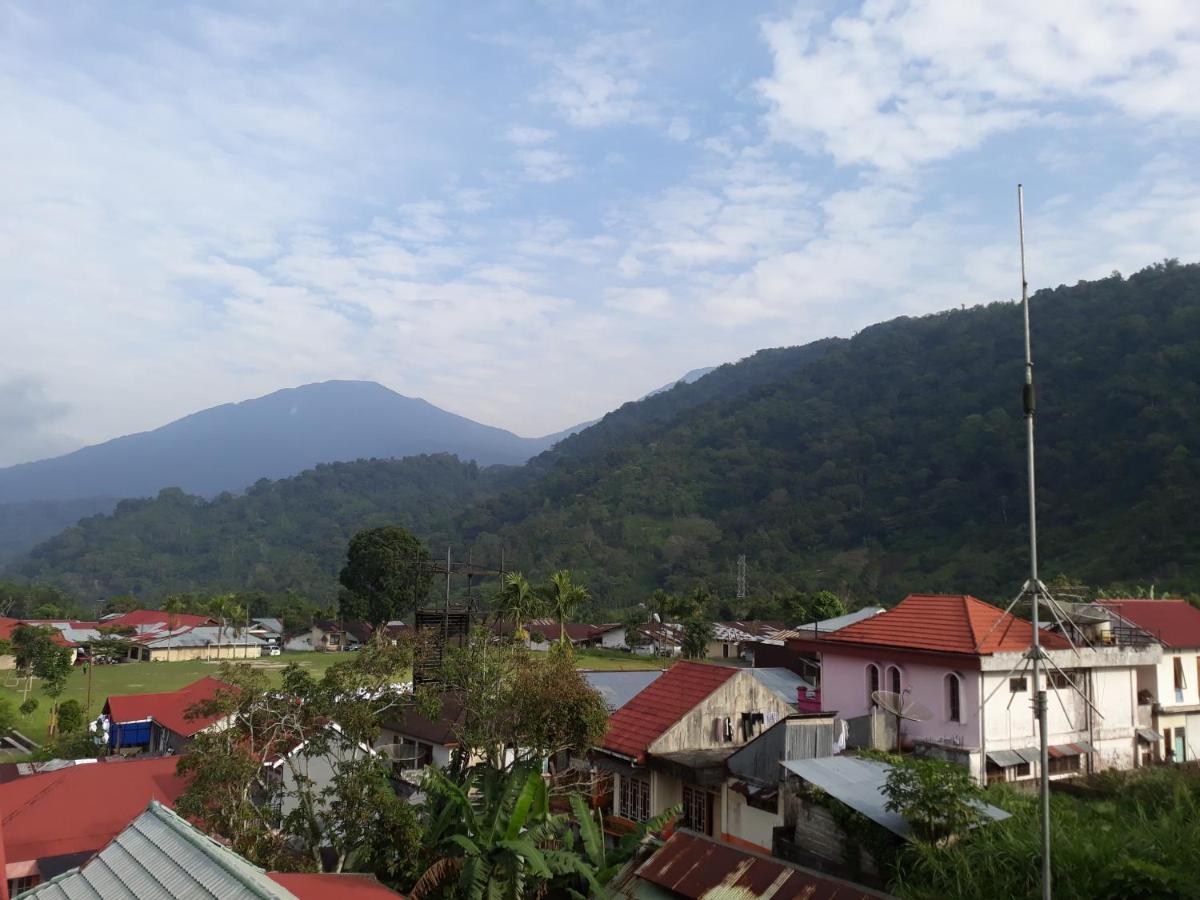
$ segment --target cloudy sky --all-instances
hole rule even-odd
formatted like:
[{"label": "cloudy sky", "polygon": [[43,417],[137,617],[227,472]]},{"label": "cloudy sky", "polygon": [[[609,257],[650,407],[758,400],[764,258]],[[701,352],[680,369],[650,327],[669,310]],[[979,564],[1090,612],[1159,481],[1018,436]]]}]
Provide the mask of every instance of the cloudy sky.
[{"label": "cloudy sky", "polygon": [[1014,187],[1026,182],[1030,279],[1035,288],[1133,270],[1164,257],[1200,258],[1200,5],[1192,0],[806,3],[752,2],[316,2],[312,3],[0,2],[0,465],[159,425],[203,407],[326,378],[370,379],[476,419],[534,436],[590,418],[696,367],[737,359],[761,347],[800,343],[898,316],[1011,297],[1017,292]]}]

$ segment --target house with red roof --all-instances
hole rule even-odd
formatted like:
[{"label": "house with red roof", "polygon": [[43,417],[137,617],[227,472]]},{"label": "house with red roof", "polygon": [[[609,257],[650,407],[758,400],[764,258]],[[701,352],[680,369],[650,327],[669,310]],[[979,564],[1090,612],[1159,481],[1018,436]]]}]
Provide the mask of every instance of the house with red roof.
[{"label": "house with red roof", "polygon": [[[970,595],[911,595],[892,609],[830,633],[787,639],[787,648],[816,656],[820,661],[820,699],[823,710],[836,710],[849,724],[850,746],[895,746],[954,761],[968,767],[980,781],[1021,780],[1037,777],[1039,738],[1034,717],[1032,679],[1024,658],[1033,638],[1032,624]],[[1081,646],[1076,651],[1063,636],[1046,631],[1040,640],[1054,666],[1047,681],[1050,775],[1064,777],[1107,768],[1131,768],[1137,763],[1137,682],[1139,666],[1156,666],[1162,650],[1156,646],[1126,648]],[[916,719],[895,719],[872,699],[879,690],[899,694]]]},{"label": "house with red roof", "polygon": [[213,699],[221,690],[230,690],[230,686],[216,678],[208,676],[173,692],[109,696],[103,708],[100,727],[107,729],[107,745],[115,751],[136,747],[152,752],[177,752],[185,748],[200,732],[219,725],[220,716],[188,717],[188,711],[199,702]]},{"label": "house with red roof", "polygon": [[1156,666],[1145,666],[1138,671],[1138,693],[1145,715],[1139,734],[1147,761],[1166,760],[1177,763],[1200,759],[1200,611],[1182,599],[1105,599],[1093,605],[1105,614],[1106,621],[1101,628],[1101,642],[1127,646],[1153,642],[1162,646],[1162,657]]},{"label": "house with red roof", "polygon": [[98,761],[22,777],[0,785],[0,815],[6,875],[10,896],[77,866],[106,845],[154,800],[172,806],[187,784],[176,772],[177,759],[169,758]]},{"label": "house with red roof", "polygon": [[778,694],[742,668],[686,661],[675,663],[611,716],[605,740],[592,754],[592,763],[611,777],[610,825],[617,829],[655,817],[674,805],[682,805],[681,825],[703,834],[720,837],[725,833],[722,798],[726,777],[726,759],[738,749],[794,711]]}]

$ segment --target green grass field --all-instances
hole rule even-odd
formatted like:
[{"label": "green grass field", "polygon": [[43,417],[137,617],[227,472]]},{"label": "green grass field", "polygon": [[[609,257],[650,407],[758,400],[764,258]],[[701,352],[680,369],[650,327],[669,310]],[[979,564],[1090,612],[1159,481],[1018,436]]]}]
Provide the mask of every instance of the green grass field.
[{"label": "green grass field", "polygon": [[[90,719],[98,715],[108,695],[150,693],[172,691],[217,672],[218,663],[213,661],[186,661],[182,662],[131,662],[93,667],[91,673],[91,704],[86,716]],[[295,662],[319,676],[332,664],[348,658],[346,654],[311,652],[292,652],[276,657],[259,657],[247,661],[276,674],[287,664]],[[35,678],[29,696],[38,700],[38,708],[29,715],[17,715],[16,729],[38,743],[46,739],[51,700],[42,694],[38,682]],[[60,702],[73,698],[84,705],[88,697],[88,680],[83,667],[75,667]],[[10,700],[15,710],[22,703],[24,682],[18,684],[15,671],[0,672],[0,695]]]},{"label": "green grass field", "polygon": [[[93,667],[91,672],[90,705],[86,712],[88,720],[98,715],[109,695],[164,692],[175,690],[217,671],[219,663],[212,661],[186,661],[182,662],[131,662]],[[577,668],[596,670],[619,670],[663,668],[675,661],[669,658],[636,655],[619,651],[581,650],[576,653]],[[338,653],[292,652],[276,657],[262,657],[249,660],[251,664],[277,674],[289,663],[295,662],[319,676],[329,666],[348,657]],[[17,715],[16,729],[29,738],[40,743],[46,739],[51,700],[41,693],[39,682],[35,679],[29,696],[38,700],[38,708],[28,715]],[[60,702],[73,698],[83,704],[88,702],[88,679],[83,667],[75,667]],[[0,695],[10,700],[15,711],[24,698],[24,681],[18,683],[15,671],[0,672]]]}]

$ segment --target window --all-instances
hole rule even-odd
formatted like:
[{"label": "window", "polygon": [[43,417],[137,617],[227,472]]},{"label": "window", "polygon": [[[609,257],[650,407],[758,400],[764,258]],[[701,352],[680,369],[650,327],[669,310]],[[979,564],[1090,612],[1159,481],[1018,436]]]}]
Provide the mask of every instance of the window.
[{"label": "window", "polygon": [[682,826],[701,834],[712,835],[712,808],[713,802],[712,795],[700,788],[684,785],[682,793],[682,811],[681,822]]},{"label": "window", "polygon": [[1175,656],[1173,660],[1175,697],[1176,703],[1182,703],[1184,698],[1184,691],[1186,688],[1186,680],[1184,672],[1183,661],[1180,656]]},{"label": "window", "polygon": [[961,722],[961,686],[959,677],[953,673],[949,673],[945,679],[946,684],[947,712],[949,720],[953,722]]},{"label": "window", "polygon": [[1052,757],[1048,760],[1048,773],[1052,775],[1058,774],[1075,773],[1081,771],[1081,756],[1077,755],[1056,758]]},{"label": "window", "polygon": [[872,708],[876,705],[871,695],[880,689],[880,672],[878,667],[874,664],[868,664],[866,668],[867,682],[867,699],[868,703]]},{"label": "window", "polygon": [[1061,672],[1056,670],[1049,673],[1048,678],[1048,682],[1051,687],[1057,690],[1069,689],[1076,687],[1077,682],[1077,678],[1074,672]]},{"label": "window", "polygon": [[1009,679],[1010,689],[1010,693],[1027,692],[1028,688],[1026,676],[1021,676],[1019,677],[1014,677]]},{"label": "window", "polygon": [[892,666],[888,671],[890,687],[891,691],[897,694],[901,694],[901,674],[898,667]]},{"label": "window", "polygon": [[645,780],[622,775],[620,781],[620,815],[627,819],[638,822],[647,821],[650,817],[650,783]]},{"label": "window", "polygon": [[402,756],[395,760],[395,767],[401,771],[420,770],[433,763],[433,750],[432,745],[411,739],[404,739],[400,742],[403,748]]}]

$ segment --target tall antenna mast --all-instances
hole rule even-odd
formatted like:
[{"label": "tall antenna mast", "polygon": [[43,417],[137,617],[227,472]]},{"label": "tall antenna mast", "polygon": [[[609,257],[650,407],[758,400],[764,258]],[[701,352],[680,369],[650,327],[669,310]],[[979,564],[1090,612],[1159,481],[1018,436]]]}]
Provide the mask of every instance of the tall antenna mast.
[{"label": "tall antenna mast", "polygon": [[1024,325],[1025,374],[1023,389],[1023,403],[1026,426],[1030,556],[1030,575],[1027,587],[1032,594],[1032,644],[1027,656],[1031,664],[1034,702],[1039,734],[1039,771],[1041,818],[1042,894],[1044,900],[1051,900],[1052,887],[1048,755],[1047,698],[1041,682],[1044,653],[1041,646],[1040,621],[1041,588],[1038,572],[1034,438],[1034,421],[1036,409],[1036,395],[1034,383],[1027,278],[1026,274],[1023,217],[1023,185],[1017,184],[1021,285],[1021,297]]},{"label": "tall antenna mast", "polygon": [[737,565],[737,575],[736,598],[743,601],[747,595],[746,560],[745,554],[738,556]]}]

